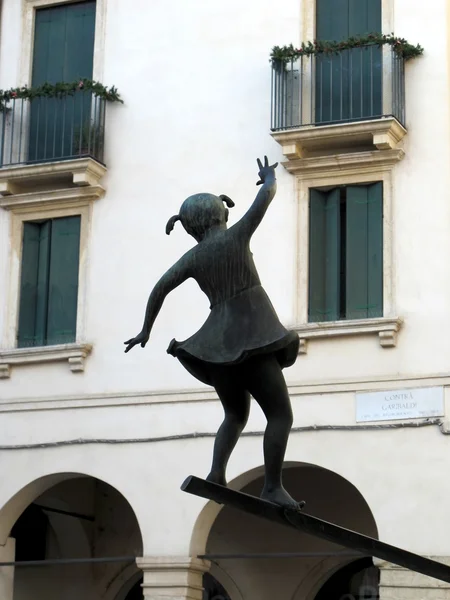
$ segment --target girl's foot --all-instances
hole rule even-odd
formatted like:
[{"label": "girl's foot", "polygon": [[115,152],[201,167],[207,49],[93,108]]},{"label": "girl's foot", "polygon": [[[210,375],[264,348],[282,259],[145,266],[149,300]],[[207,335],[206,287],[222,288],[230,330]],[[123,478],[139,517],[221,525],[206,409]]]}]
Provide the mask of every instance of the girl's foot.
[{"label": "girl's foot", "polygon": [[224,487],[227,487],[227,483],[225,477],[225,475],[221,472],[211,471],[207,477],[206,476],[206,481],[207,481],[220,485]]},{"label": "girl's foot", "polygon": [[293,499],[282,486],[269,490],[264,488],[261,494],[261,499],[265,500],[283,507],[297,510],[301,510],[305,505],[305,501],[298,502]]}]

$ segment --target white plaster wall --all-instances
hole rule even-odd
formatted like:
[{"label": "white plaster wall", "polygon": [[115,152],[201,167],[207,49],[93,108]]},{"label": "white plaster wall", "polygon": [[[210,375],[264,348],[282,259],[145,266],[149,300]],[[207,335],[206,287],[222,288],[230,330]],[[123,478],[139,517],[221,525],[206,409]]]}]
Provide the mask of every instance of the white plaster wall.
[{"label": "white plaster wall", "polygon": [[[238,204],[231,214],[231,223],[245,212],[256,192],[256,156],[266,153],[274,160],[281,159],[279,148],[269,135],[270,75],[268,56],[271,46],[299,40],[302,3],[288,0],[276,11],[270,2],[190,3],[188,11],[184,3],[135,2],[132,12],[124,1],[112,0],[107,4],[105,30],[104,83],[118,85],[126,104],[108,107],[106,197],[95,205],[89,255],[87,341],[94,343],[94,352],[88,360],[85,375],[73,377],[62,364],[15,369],[11,380],[1,381],[0,397],[44,396],[114,391],[173,389],[200,386],[165,350],[172,337],[182,340],[194,332],[207,316],[208,303],[193,282],[186,283],[167,299],[145,352],[138,348],[124,357],[122,342],[140,330],[147,296],[156,280],[193,242],[178,225],[169,239],[164,232],[165,224],[187,195],[203,190],[229,194]],[[424,19],[420,1],[394,1],[394,31],[425,47],[425,56],[406,65],[408,135],[405,142],[406,158],[394,169],[394,286],[396,314],[406,319],[397,350],[385,352],[372,337],[315,342],[287,375],[291,382],[392,374],[425,374],[446,372],[450,354],[450,340],[438,333],[449,326],[450,275],[446,266],[450,247],[450,208],[446,192],[449,186],[449,144],[446,12],[444,0],[436,0]],[[261,277],[284,323],[295,323],[296,265],[296,202],[294,177],[278,168],[279,191],[263,225],[254,237],[253,248]],[[2,88],[14,83],[19,75],[21,14],[16,0],[6,0],[4,8],[0,80]],[[5,288],[7,271],[4,257],[0,269],[0,289]],[[2,257],[7,251],[8,237],[1,234]]]},{"label": "white plaster wall", "polygon": [[[15,369],[10,380],[1,382],[0,397],[42,396],[114,391],[173,389],[200,386],[165,350],[172,337],[183,340],[196,330],[206,317],[209,305],[194,283],[189,281],[167,299],[145,351],[138,348],[124,357],[122,342],[140,331],[147,296],[156,280],[193,243],[178,224],[170,238],[164,234],[165,223],[189,194],[204,190],[231,195],[237,205],[230,215],[233,223],[248,207],[256,192],[256,157],[266,153],[275,161],[281,158],[279,147],[269,136],[270,72],[268,57],[271,46],[299,40],[301,3],[289,0],[276,10],[270,2],[192,3],[172,3],[136,1],[131,12],[124,0],[111,0],[107,5],[105,30],[104,83],[118,85],[126,104],[108,107],[106,197],[95,204],[89,254],[87,340],[95,345],[83,376],[72,377],[64,364]],[[449,186],[449,143],[446,17],[444,0],[436,0],[423,19],[423,5],[417,0],[397,0],[394,4],[394,31],[425,47],[425,56],[406,65],[408,135],[405,142],[406,158],[394,169],[394,285],[396,313],[407,321],[395,351],[381,350],[374,337],[316,342],[287,374],[291,382],[392,374],[425,374],[446,372],[450,354],[450,339],[438,333],[449,326],[450,275],[446,265],[450,249],[450,208],[446,192]],[[296,202],[294,177],[278,168],[279,191],[263,225],[254,237],[253,248],[261,277],[284,323],[291,325],[295,322],[296,266]],[[0,86],[13,84],[20,64],[20,13],[17,0],[6,0],[2,25],[5,31],[0,66]],[[4,259],[0,271],[3,282],[7,272]],[[4,256],[7,236],[3,235],[0,241]]]},{"label": "white plaster wall", "polygon": [[[286,458],[290,461],[319,465],[337,473],[350,481],[362,494],[373,513],[381,540],[426,555],[450,555],[450,547],[447,524],[448,506],[441,500],[450,494],[450,484],[445,474],[448,469],[449,438],[442,435],[436,427],[415,430],[379,431],[369,434],[365,431],[292,433]],[[213,439],[190,439],[171,442],[111,445],[97,444],[40,450],[2,452],[2,469],[9,474],[2,482],[0,500],[1,507],[30,481],[48,474],[63,472],[74,472],[98,477],[114,487],[127,498],[137,517],[143,536],[145,555],[188,555],[193,526],[204,502],[178,490],[187,474],[205,475],[208,471]],[[262,464],[262,437],[243,437],[230,463],[229,479]],[[125,435],[122,426],[118,432],[112,429],[111,434]]]},{"label": "white plaster wall", "polygon": [[[124,356],[122,341],[138,333],[151,285],[192,243],[178,224],[169,239],[164,232],[166,222],[187,196],[200,190],[227,194],[237,202],[230,222],[241,216],[256,195],[256,157],[267,153],[272,160],[282,159],[279,147],[269,136],[270,47],[299,40],[301,3],[287,0],[276,6],[267,0],[223,3],[196,0],[171,2],[140,0],[109,0],[107,9],[103,83],[117,85],[126,103],[108,109],[106,197],[94,205],[89,265],[87,340],[95,345],[84,374],[73,375],[65,364],[13,367],[11,380],[0,380],[0,401],[9,403],[0,417],[0,445],[25,444],[86,438],[135,438],[216,431],[221,419],[220,406],[214,401],[151,404],[156,398],[149,395],[87,410],[66,407],[64,399],[75,396],[87,405],[94,394],[119,394],[200,387],[165,350],[172,337],[182,339],[194,332],[207,316],[208,304],[194,284],[188,282],[167,300],[147,347]],[[394,170],[394,249],[396,313],[406,319],[396,349],[383,350],[375,337],[316,341],[286,374],[291,384],[314,384],[365,378],[366,389],[418,376],[442,375],[447,382],[450,362],[450,277],[449,126],[449,91],[445,0],[434,0],[425,8],[420,0],[394,0],[394,32],[425,46],[425,56],[407,65],[407,120],[406,157]],[[384,540],[421,553],[450,555],[445,498],[450,493],[448,438],[433,427],[418,430],[305,433],[291,436],[287,459],[321,465],[349,479],[367,499]],[[31,480],[57,472],[78,472],[98,477],[117,488],[126,497],[138,515],[147,555],[188,554],[192,529],[203,503],[176,491],[187,474],[207,474],[213,440],[209,439],[115,445],[96,444],[40,450],[1,451],[0,507]],[[279,192],[252,245],[263,282],[283,322],[293,325],[296,283],[296,200],[293,176],[278,168]],[[343,393],[299,393],[293,399],[296,424],[354,424],[354,395]],[[19,77],[21,12],[19,0],[4,0],[0,37],[0,89],[14,85]],[[262,463],[262,439],[243,438],[230,464],[230,478]],[[8,214],[0,211],[0,337],[7,317],[3,310],[8,271]],[[57,397],[61,399],[54,410],[26,410],[37,406],[13,401]],[[261,430],[265,423],[259,410],[254,408],[248,428]]]}]

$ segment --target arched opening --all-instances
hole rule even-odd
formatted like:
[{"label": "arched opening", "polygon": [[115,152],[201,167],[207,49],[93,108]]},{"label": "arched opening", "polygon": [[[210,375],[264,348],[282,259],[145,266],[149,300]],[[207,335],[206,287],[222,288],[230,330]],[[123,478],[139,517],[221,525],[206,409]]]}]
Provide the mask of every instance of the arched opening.
[{"label": "arched opening", "polygon": [[[213,574],[226,591],[230,599],[241,598],[248,600],[321,600],[333,600],[334,596],[317,596],[328,579],[342,570],[340,577],[342,581],[346,578],[352,590],[356,587],[357,572],[346,566],[362,558],[340,546],[254,517],[227,507],[215,508],[209,503],[204,509],[197,522],[192,541],[192,548],[205,549],[200,553],[213,560]],[[293,497],[307,501],[305,511],[309,514],[371,536],[378,537],[376,524],[368,504],[354,485],[338,474],[317,466],[292,462],[285,467],[284,480],[286,488]],[[248,473],[240,477],[241,487],[236,480],[230,486],[256,496],[260,494],[263,484],[263,469],[257,469],[250,478]]]},{"label": "arched opening", "polygon": [[[140,586],[124,596],[120,593],[127,581],[134,581],[140,574],[133,557],[142,556],[142,537],[136,517],[129,503],[120,492],[105,482],[95,478],[76,474],[62,474],[56,477],[45,478],[47,485],[43,485],[41,481],[34,482],[19,492],[0,510],[0,528],[15,540],[15,554],[12,558],[15,562],[12,596],[1,600],[74,600],[99,600],[141,600],[143,596]],[[42,561],[38,566],[27,561]]]},{"label": "arched opening", "polygon": [[210,573],[205,573],[203,577],[203,583],[204,589],[203,596],[203,600],[231,600],[227,592],[222,584],[218,582],[216,578]]},{"label": "arched opening", "polygon": [[353,562],[341,568],[328,579],[316,596],[314,600],[379,600],[379,570],[375,567],[371,558],[365,558]]},{"label": "arched opening", "polygon": [[142,576],[133,586],[126,596],[124,600],[142,600],[143,595],[142,591],[142,587],[143,579]]}]

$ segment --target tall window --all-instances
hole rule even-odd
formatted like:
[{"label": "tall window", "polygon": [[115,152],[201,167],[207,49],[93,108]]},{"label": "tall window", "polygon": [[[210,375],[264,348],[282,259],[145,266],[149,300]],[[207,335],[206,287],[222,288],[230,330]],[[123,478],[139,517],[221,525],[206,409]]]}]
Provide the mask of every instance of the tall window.
[{"label": "tall window", "polygon": [[80,215],[41,221],[24,222],[18,337],[18,347],[24,347],[50,345],[74,342],[76,338],[76,329],[80,234]]},{"label": "tall window", "polygon": [[378,182],[367,185],[352,185],[337,187],[330,189],[310,189],[309,303],[309,322],[317,322],[380,317],[383,313],[383,183]]},{"label": "tall window", "polygon": [[[382,51],[379,47],[369,46],[370,47],[342,51],[337,55],[321,55],[317,57],[315,71],[315,123],[346,121],[379,117],[383,114],[382,105]],[[316,38],[325,41],[340,41],[347,40],[351,37],[381,32],[381,0],[316,0]]]},{"label": "tall window", "polygon": [[[93,74],[93,62],[96,0],[87,0],[83,2],[70,3],[36,10],[32,76],[32,86],[39,86],[45,83],[73,82],[83,78],[91,79]],[[82,144],[83,132],[87,129],[91,115],[91,94],[79,92],[65,99],[51,98],[38,98],[32,101],[28,158],[30,162],[70,157],[74,152],[74,144]]]}]

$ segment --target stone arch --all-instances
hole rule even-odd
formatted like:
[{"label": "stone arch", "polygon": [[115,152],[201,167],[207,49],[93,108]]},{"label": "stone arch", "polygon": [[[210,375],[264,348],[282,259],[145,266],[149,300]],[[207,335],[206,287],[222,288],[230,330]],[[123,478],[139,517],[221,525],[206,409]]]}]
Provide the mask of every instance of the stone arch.
[{"label": "stone arch", "polygon": [[[196,556],[206,553],[206,545],[211,528],[223,507],[214,502],[210,501],[203,508],[196,520],[191,537],[190,548],[190,556]],[[231,481],[228,486],[232,489],[241,490],[252,481],[264,475],[264,467],[260,466],[243,473]]]},{"label": "stone arch", "polygon": [[292,597],[292,600],[314,600],[317,594],[321,588],[335,573],[355,560],[354,558],[339,558],[331,559],[327,558],[320,561],[308,572],[303,580],[299,584]]},{"label": "stone arch", "polygon": [[[214,560],[220,568],[234,583],[241,596],[250,599],[264,600],[272,594],[281,600],[313,599],[316,592],[332,574],[352,561],[352,557],[337,555],[336,547],[324,541],[262,521],[222,506],[209,502],[204,507],[197,519],[191,537],[191,555],[248,553],[250,557],[243,560],[224,559]],[[358,489],[342,475],[321,467],[305,463],[291,462],[285,464],[285,485],[293,496],[307,501],[306,511],[313,515],[374,537],[378,537],[378,530],[370,507]],[[263,482],[264,470],[261,466],[238,476],[229,486],[254,495],[259,495]],[[282,581],[283,591],[265,588],[264,582],[257,591],[254,582],[263,581],[265,574],[270,572]],[[305,556],[296,559],[276,557],[287,552],[297,552],[305,548]],[[260,554],[268,554],[272,556],[261,558]],[[217,571],[219,582],[221,571]]]},{"label": "stone arch", "polygon": [[213,562],[211,565],[209,572],[226,590],[231,600],[244,600],[244,597],[242,596],[241,592],[232,577],[222,568],[217,564]]},{"label": "stone arch", "polygon": [[[0,529],[3,540],[7,541],[13,527],[27,507],[34,503],[34,508],[45,513],[48,525],[45,546],[45,558],[93,558],[115,556],[141,556],[143,549],[142,533],[135,511],[123,493],[103,479],[78,472],[63,472],[40,477],[15,491],[0,510]],[[82,582],[83,587],[79,589],[81,597],[86,593],[109,600],[122,600],[120,594],[124,589],[124,599],[132,586],[142,574],[135,561],[107,563],[92,563],[92,568],[87,571],[89,563],[67,566],[43,565],[33,571],[38,574],[33,581],[28,575],[29,570],[16,567],[14,581],[21,589],[30,589],[34,584],[43,597],[47,597],[45,592],[55,593],[51,581],[58,581],[62,578],[72,585]],[[22,532],[17,539],[28,552],[28,539],[32,539],[21,527]]]},{"label": "stone arch", "polygon": [[18,489],[0,509],[0,545],[5,545],[12,527],[24,510],[28,506],[37,498],[45,492],[56,485],[65,481],[82,477],[92,477],[97,479],[106,483],[118,492],[127,502],[136,519],[139,527],[139,522],[137,515],[130,502],[126,497],[119,489],[104,478],[98,478],[90,473],[76,472],[61,472],[42,476],[25,485]]}]

